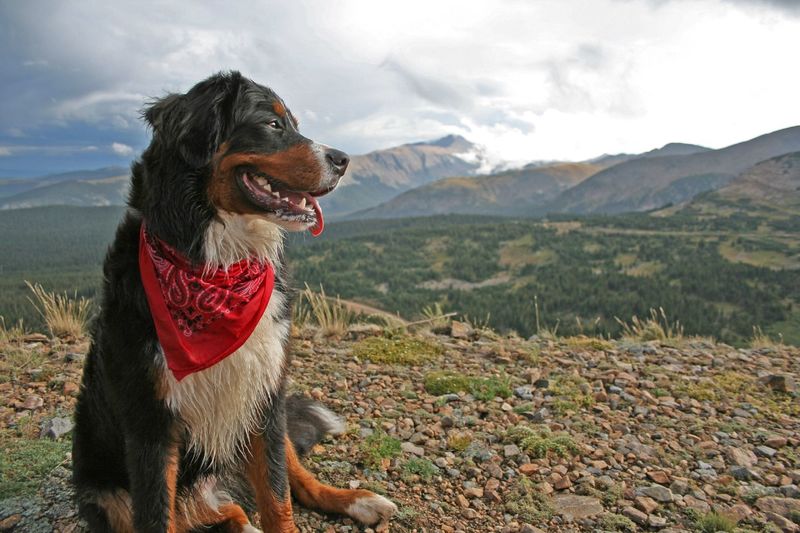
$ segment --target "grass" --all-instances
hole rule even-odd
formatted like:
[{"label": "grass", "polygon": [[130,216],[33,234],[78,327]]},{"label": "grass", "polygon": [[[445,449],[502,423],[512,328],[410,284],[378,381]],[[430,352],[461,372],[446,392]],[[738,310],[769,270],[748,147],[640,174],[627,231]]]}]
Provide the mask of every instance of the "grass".
[{"label": "grass", "polygon": [[426,340],[403,335],[389,337],[369,337],[357,343],[353,348],[353,355],[361,359],[368,359],[374,363],[395,364],[409,366],[420,365],[438,358],[443,352],[442,347]]},{"label": "grass", "polygon": [[17,496],[26,496],[34,493],[43,479],[57,466],[64,462],[71,447],[71,441],[53,441],[41,439],[3,439],[0,443],[2,450],[0,454],[0,500]]},{"label": "grass", "polygon": [[66,292],[62,294],[46,291],[41,284],[34,284],[24,281],[33,294],[34,298],[28,298],[45,322],[52,336],[57,337],[80,337],[86,335],[86,327],[92,311],[92,301],[85,298],[77,298],[77,293],[70,298]]},{"label": "grass", "polygon": [[15,343],[20,341],[25,336],[27,332],[24,326],[22,318],[12,325],[7,325],[3,316],[0,316],[0,346],[10,343]]},{"label": "grass", "polygon": [[458,452],[462,452],[467,449],[472,442],[472,437],[465,433],[452,433],[448,436],[447,443],[448,448],[454,451]]},{"label": "grass", "polygon": [[516,483],[510,493],[506,495],[504,507],[507,512],[518,517],[527,522],[534,524],[546,522],[552,518],[554,510],[550,501],[547,496],[541,493],[536,487],[533,482],[525,477],[520,477]]},{"label": "grass", "polygon": [[728,532],[733,532],[736,528],[737,522],[734,520],[724,515],[715,512],[711,512],[699,517],[696,522],[697,531],[704,533],[716,533],[721,531]]},{"label": "grass", "polygon": [[563,434],[552,434],[548,428],[544,427],[538,429],[534,429],[527,426],[515,426],[508,430],[505,435],[505,440],[518,445],[524,451],[536,459],[543,458],[550,456],[565,457],[576,454],[580,451],[579,447],[575,441],[570,436]]},{"label": "grass", "polygon": [[426,374],[424,381],[425,390],[429,393],[438,396],[454,393],[465,392],[469,393],[481,401],[490,401],[496,397],[507,398],[511,396],[510,378],[504,377],[474,377],[442,371]]},{"label": "grass", "polygon": [[637,530],[636,526],[628,517],[613,513],[607,513],[600,518],[599,524],[602,529],[607,531],[626,532],[633,532]]},{"label": "grass", "polygon": [[405,463],[402,468],[402,476],[404,480],[408,481],[412,480],[414,476],[419,476],[424,481],[429,481],[436,475],[439,473],[439,468],[430,461],[423,458],[412,458]]},{"label": "grass", "polygon": [[649,318],[641,319],[634,315],[629,323],[621,320],[617,317],[614,318],[622,328],[622,336],[624,339],[643,342],[654,341],[677,341],[683,339],[683,326],[678,322],[670,322],[663,308],[659,307],[658,310],[651,308]]},{"label": "grass", "polygon": [[769,348],[774,348],[783,346],[783,340],[782,335],[778,334],[778,340],[774,339],[764,332],[760,326],[753,326],[753,334],[750,340],[750,347],[754,349]]},{"label": "grass", "polygon": [[383,431],[377,430],[363,441],[360,448],[366,464],[371,467],[376,468],[381,467],[384,461],[397,457],[401,454],[401,444],[400,440],[390,436]]},{"label": "grass", "polygon": [[591,407],[594,403],[594,399],[591,388],[586,380],[574,374],[552,376],[552,384],[549,391],[558,399],[553,403],[552,408],[559,414],[563,414],[569,411],[574,411],[581,407],[586,408]]},{"label": "grass", "polygon": [[342,336],[354,321],[357,314],[343,303],[338,296],[334,298],[328,297],[321,284],[319,292],[312,291],[307,284],[298,299],[294,317],[298,325],[302,325],[312,320],[319,326],[323,334],[327,336]]},{"label": "grass", "polygon": [[589,349],[601,351],[606,351],[611,350],[615,347],[612,343],[604,339],[595,337],[590,337],[583,335],[577,335],[579,336],[567,337],[562,342],[568,347],[572,349]]}]

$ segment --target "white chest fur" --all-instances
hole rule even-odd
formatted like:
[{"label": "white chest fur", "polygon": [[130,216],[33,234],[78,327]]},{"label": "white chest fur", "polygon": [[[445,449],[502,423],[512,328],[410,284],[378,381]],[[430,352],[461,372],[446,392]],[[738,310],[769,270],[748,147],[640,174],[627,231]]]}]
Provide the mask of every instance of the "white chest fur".
[{"label": "white chest fur", "polygon": [[165,400],[170,409],[180,417],[188,429],[190,450],[197,452],[210,463],[226,463],[237,457],[247,435],[258,428],[263,416],[263,408],[269,404],[271,395],[279,388],[284,362],[284,342],[289,332],[290,324],[288,319],[282,317],[286,296],[275,289],[261,320],[247,341],[235,352],[210,368],[189,375],[178,382],[164,364],[166,391]]}]

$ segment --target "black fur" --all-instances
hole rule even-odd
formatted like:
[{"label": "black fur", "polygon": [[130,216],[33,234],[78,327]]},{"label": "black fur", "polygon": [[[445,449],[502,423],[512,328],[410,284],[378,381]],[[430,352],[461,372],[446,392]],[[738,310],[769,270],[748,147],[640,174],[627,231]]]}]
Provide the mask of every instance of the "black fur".
[{"label": "black fur", "polygon": [[[105,259],[101,312],[94,325],[77,406],[73,447],[74,477],[80,513],[94,531],[111,531],[105,512],[94,503],[98,495],[122,489],[131,494],[136,531],[166,531],[168,493],[164,478],[165,465],[174,446],[179,450],[178,494],[184,493],[204,477],[212,474],[229,475],[196,455],[186,453],[185,427],[159,396],[161,368],[157,363],[160,349],[139,273],[138,252],[141,221],[146,220],[150,231],[198,264],[204,261],[202,237],[217,212],[205,192],[212,174],[211,160],[223,141],[230,143],[231,150],[275,152],[304,139],[290,123],[281,139],[270,138],[263,126],[278,98],[271,90],[234,73],[215,75],[182,95],[170,95],[154,103],[144,114],[154,133],[150,145],[132,167],[132,185],[128,211],[121,222]],[[288,434],[300,453],[308,450],[329,429],[309,401],[293,397],[285,401],[283,387],[274,393],[263,424],[269,453],[270,481],[274,493],[284,498],[288,493],[283,446],[289,412]],[[282,263],[275,266],[275,290],[290,295],[286,266]],[[285,318],[291,314],[289,303],[281,311]]]}]

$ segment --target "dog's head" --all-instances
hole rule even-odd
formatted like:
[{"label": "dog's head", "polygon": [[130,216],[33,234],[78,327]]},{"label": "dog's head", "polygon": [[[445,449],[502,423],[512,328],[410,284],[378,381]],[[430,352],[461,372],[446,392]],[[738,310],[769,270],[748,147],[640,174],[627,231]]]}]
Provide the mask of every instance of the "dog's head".
[{"label": "dog's head", "polygon": [[211,223],[236,218],[264,221],[291,231],[310,229],[314,233],[321,232],[323,221],[317,198],[333,190],[346,170],[349,160],[347,154],[310,140],[299,133],[297,121],[282,100],[270,89],[233,72],[217,74],[198,84],[184,94],[172,94],[153,103],[143,114],[153,131],[152,142],[135,166],[130,204],[140,210],[158,235],[195,259],[202,259],[202,238]]}]

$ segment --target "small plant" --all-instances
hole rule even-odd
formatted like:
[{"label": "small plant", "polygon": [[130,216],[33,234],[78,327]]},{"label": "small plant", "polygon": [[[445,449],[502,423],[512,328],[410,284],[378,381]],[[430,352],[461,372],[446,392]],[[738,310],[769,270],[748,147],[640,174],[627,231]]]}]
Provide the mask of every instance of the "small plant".
[{"label": "small plant", "polygon": [[569,348],[576,349],[590,349],[600,351],[605,351],[612,350],[614,347],[612,343],[604,339],[596,337],[588,337],[584,335],[575,336],[566,338],[562,340]]},{"label": "small plant", "polygon": [[753,334],[750,343],[750,347],[754,349],[769,348],[775,348],[783,345],[783,337],[779,334],[777,342],[767,334],[765,334],[760,326],[753,326]]},{"label": "small plant", "polygon": [[710,512],[698,518],[696,522],[697,530],[703,533],[716,533],[721,531],[728,532],[733,532],[736,528],[736,521],[724,515],[714,512]]},{"label": "small plant", "polygon": [[342,336],[358,315],[344,304],[337,295],[337,298],[328,297],[321,284],[319,292],[313,292],[307,284],[305,289],[302,293],[302,299],[308,304],[309,312],[304,318],[302,310],[296,318],[308,320],[310,316],[321,329],[323,334],[329,336]]},{"label": "small plant", "polygon": [[659,307],[658,310],[651,308],[649,317],[643,320],[634,315],[629,323],[621,320],[617,317],[614,318],[622,328],[622,336],[627,339],[644,342],[651,341],[675,341],[683,338],[683,326],[677,321],[673,323],[670,322],[663,308]]},{"label": "small plant", "polygon": [[393,338],[381,337],[369,337],[356,344],[353,349],[353,355],[361,359],[368,359],[375,363],[397,364],[410,366],[423,364],[440,356],[443,350],[440,346],[426,340],[401,335]]},{"label": "small plant", "polygon": [[536,524],[546,522],[552,518],[554,510],[550,501],[546,495],[542,494],[528,478],[523,476],[519,478],[511,492],[506,496],[504,507],[507,512],[518,517],[527,522]]},{"label": "small plant", "polygon": [[0,316],[0,346],[9,343],[17,342],[23,338],[27,333],[21,318],[14,324],[10,326],[6,324],[4,316]]},{"label": "small plant", "polygon": [[636,525],[628,518],[622,515],[611,513],[607,513],[600,518],[600,526],[603,530],[607,531],[628,532],[632,532],[636,531]]},{"label": "small plant", "polygon": [[484,317],[471,317],[468,315],[464,315],[464,320],[472,330],[477,331],[485,331],[490,329],[491,314],[487,313]]},{"label": "small plant", "polygon": [[560,457],[565,457],[575,454],[579,452],[579,448],[576,442],[568,435],[564,435],[552,434],[548,428],[544,427],[540,429],[536,430],[527,426],[515,426],[507,431],[505,437],[506,441],[516,444],[523,450],[535,458],[543,458],[553,455]]},{"label": "small plant", "polygon": [[448,437],[447,442],[448,448],[457,452],[462,452],[467,449],[472,442],[471,436],[465,433],[453,433]]},{"label": "small plant", "polygon": [[489,401],[496,397],[507,398],[511,396],[510,378],[504,377],[489,377],[485,378],[465,376],[465,375],[439,371],[430,373],[425,376],[424,387],[428,393],[438,396],[461,392],[468,392],[480,400]]},{"label": "small plant", "polygon": [[40,284],[32,284],[26,281],[25,283],[32,292],[35,299],[28,298],[31,303],[44,320],[53,337],[80,337],[86,333],[86,328],[92,309],[92,301],[83,297],[78,298],[76,293],[70,298],[67,293],[61,294],[46,291]]},{"label": "small plant", "polygon": [[446,314],[443,309],[441,303],[437,302],[431,305],[428,305],[422,308],[421,313],[423,317],[427,322],[431,329],[443,328],[447,325],[448,321]]},{"label": "small plant", "polygon": [[379,468],[382,464],[384,460],[391,459],[401,454],[401,442],[397,439],[388,435],[385,432],[378,430],[366,438],[361,445],[361,451],[365,458],[365,463],[369,466],[375,468]]},{"label": "small plant", "polygon": [[0,500],[16,496],[26,496],[34,493],[47,474],[60,464],[66,461],[66,457],[71,445],[70,440],[60,441],[54,441],[35,439],[4,439],[0,443]]},{"label": "small plant", "polygon": [[402,470],[402,476],[407,480],[412,478],[412,476],[419,476],[422,480],[427,481],[431,479],[439,473],[439,468],[430,461],[423,458],[412,458],[403,465]]}]

